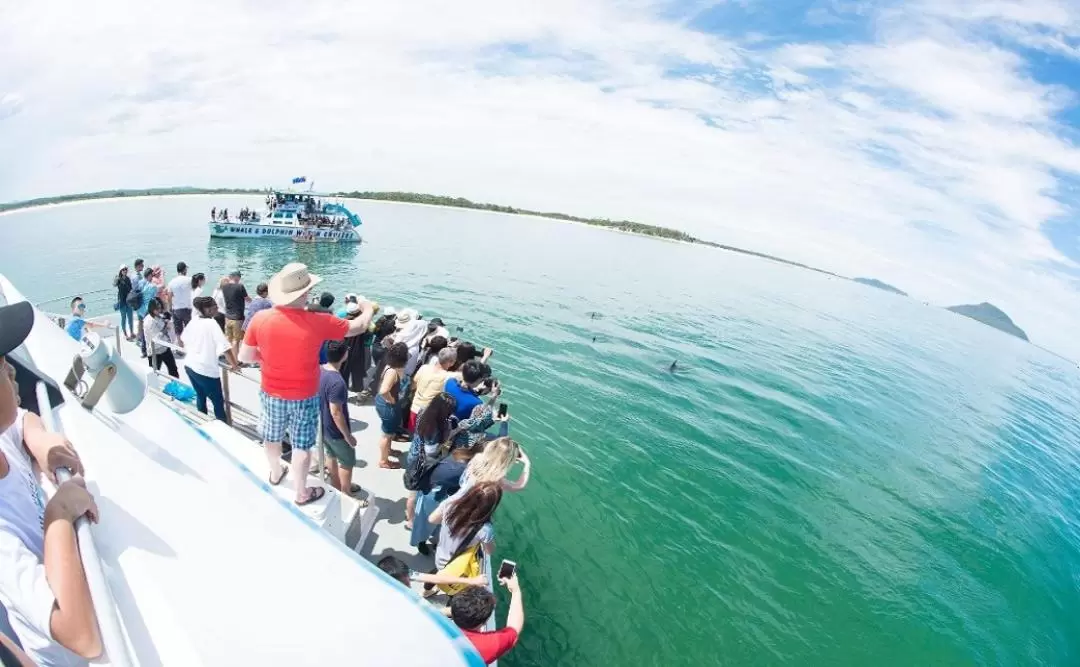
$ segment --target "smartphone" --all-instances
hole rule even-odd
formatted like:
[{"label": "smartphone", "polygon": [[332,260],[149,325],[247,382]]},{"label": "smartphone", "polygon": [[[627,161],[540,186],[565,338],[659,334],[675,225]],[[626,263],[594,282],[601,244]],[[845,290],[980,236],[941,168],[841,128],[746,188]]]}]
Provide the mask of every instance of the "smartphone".
[{"label": "smartphone", "polygon": [[505,402],[500,402],[498,408],[498,418],[503,418],[507,415],[508,407]]},{"label": "smartphone", "polygon": [[503,560],[498,571],[498,579],[509,579],[513,577],[516,571],[516,562],[508,560]]}]

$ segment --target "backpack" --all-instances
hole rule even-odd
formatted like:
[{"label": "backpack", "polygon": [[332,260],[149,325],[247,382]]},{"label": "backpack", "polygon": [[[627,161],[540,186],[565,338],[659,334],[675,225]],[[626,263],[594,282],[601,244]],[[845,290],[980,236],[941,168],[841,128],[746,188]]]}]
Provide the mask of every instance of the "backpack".
[{"label": "backpack", "polygon": [[455,424],[450,430],[444,443],[440,445],[435,454],[430,456],[426,452],[425,446],[421,445],[418,454],[403,473],[403,482],[406,490],[427,493],[431,491],[430,477],[436,466],[450,454],[453,438],[457,435],[458,431]]},{"label": "backpack", "polygon": [[[452,556],[443,569],[438,573],[447,576],[466,578],[473,578],[482,575],[482,568],[481,543],[470,545],[484,525],[480,525],[473,528]],[[439,588],[448,595],[453,596],[469,587],[464,584],[438,584]]]},{"label": "backpack", "polygon": [[403,483],[406,490],[410,491],[414,491],[418,490],[420,481],[427,467],[427,457],[424,446],[420,446],[418,454],[405,469],[403,473]]},{"label": "backpack", "polygon": [[134,310],[138,310],[141,308],[143,300],[141,290],[137,290],[133,288],[128,294],[125,301],[128,306]]}]

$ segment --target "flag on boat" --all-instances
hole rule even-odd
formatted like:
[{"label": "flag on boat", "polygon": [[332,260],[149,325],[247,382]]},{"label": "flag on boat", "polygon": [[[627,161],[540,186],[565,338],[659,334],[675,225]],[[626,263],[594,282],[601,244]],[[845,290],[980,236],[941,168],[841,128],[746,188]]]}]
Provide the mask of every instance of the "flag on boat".
[{"label": "flag on boat", "polygon": [[292,183],[295,184],[305,183],[306,181],[306,177],[302,176],[300,177],[295,177],[292,179]]}]

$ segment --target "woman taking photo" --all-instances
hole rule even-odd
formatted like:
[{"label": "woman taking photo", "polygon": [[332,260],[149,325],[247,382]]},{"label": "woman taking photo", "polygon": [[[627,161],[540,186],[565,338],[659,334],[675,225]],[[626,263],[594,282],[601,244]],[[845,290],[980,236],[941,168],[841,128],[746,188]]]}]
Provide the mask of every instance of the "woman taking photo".
[{"label": "woman taking photo", "polygon": [[143,320],[143,327],[148,353],[148,361],[154,370],[160,370],[162,363],[166,364],[170,377],[179,378],[178,372],[173,351],[163,343],[175,345],[177,341],[171,320],[171,315],[165,311],[163,302],[155,297],[150,300],[147,310],[147,314]]},{"label": "woman taking photo", "polygon": [[196,395],[196,407],[202,414],[207,414],[207,399],[212,403],[216,419],[226,422],[227,417],[225,409],[221,377],[221,369],[218,359],[223,353],[232,370],[238,370],[237,362],[230,345],[214,319],[218,307],[212,297],[199,296],[192,300],[195,316],[184,329],[181,338],[186,355],[185,362],[185,369]]},{"label": "woman taking photo", "polygon": [[408,491],[406,506],[406,517],[405,528],[411,530],[413,523],[416,498],[415,483],[428,460],[436,455],[440,445],[449,440],[452,430],[450,420],[456,408],[456,399],[443,391],[435,397],[425,409],[421,410],[417,418],[415,433],[406,460],[406,488],[414,487]]},{"label": "woman taking photo", "polygon": [[132,289],[132,282],[128,274],[128,266],[121,265],[117,274],[112,283],[117,289],[117,296],[116,309],[120,314],[122,333],[128,341],[134,341],[136,337],[136,328],[134,322],[134,311],[126,301]]},{"label": "woman taking photo", "polygon": [[[487,443],[481,452],[470,461],[461,479],[461,487],[465,489],[472,485],[486,483],[499,483],[502,490],[512,492],[522,491],[528,483],[531,471],[531,461],[519,444],[508,437],[501,437]],[[506,478],[512,468],[519,460],[523,466],[521,474],[516,481],[511,481]]]},{"label": "woman taking photo", "polygon": [[479,483],[461,491],[449,499],[430,515],[429,519],[432,524],[442,524],[435,556],[435,565],[438,570],[443,570],[450,562],[479,544],[489,556],[495,549],[495,535],[492,519],[502,497],[502,489],[499,483]]},{"label": "woman taking photo", "polygon": [[399,468],[400,464],[390,462],[391,442],[401,425],[401,415],[400,402],[408,390],[409,378],[404,371],[409,359],[409,348],[403,343],[394,343],[386,352],[386,367],[382,373],[378,393],[375,398],[375,408],[381,422],[380,455],[379,468]]}]

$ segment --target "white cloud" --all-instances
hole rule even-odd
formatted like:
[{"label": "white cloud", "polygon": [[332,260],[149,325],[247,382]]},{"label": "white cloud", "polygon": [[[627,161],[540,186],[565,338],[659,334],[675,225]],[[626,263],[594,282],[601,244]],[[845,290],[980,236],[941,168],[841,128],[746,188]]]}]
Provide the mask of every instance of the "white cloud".
[{"label": "white cloud", "polygon": [[[938,303],[992,300],[1042,343],[1080,358],[1073,335],[1080,299],[1069,278],[1045,267],[1073,265],[1048,242],[1042,228],[1052,218],[1076,215],[1075,202],[1061,201],[1061,175],[1080,175],[1080,152],[1054,118],[1075,102],[1075,91],[1035,82],[1020,55],[982,37],[988,24],[1028,45],[1038,38],[1072,45],[1080,10],[1064,1],[974,2],[951,0],[894,8],[875,17],[876,34],[860,44],[791,42],[775,47],[758,36],[735,40],[697,32],[647,2],[582,1],[370,4],[323,0],[298,10],[293,2],[191,2],[167,7],[134,2],[5,4],[0,15],[0,146],[21,160],[0,162],[0,200],[113,187],[182,184],[264,185],[303,171],[325,188],[399,189],[453,194],[535,208],[644,220],[853,275],[874,275]],[[838,3],[835,14],[867,15],[868,5]]]}]

